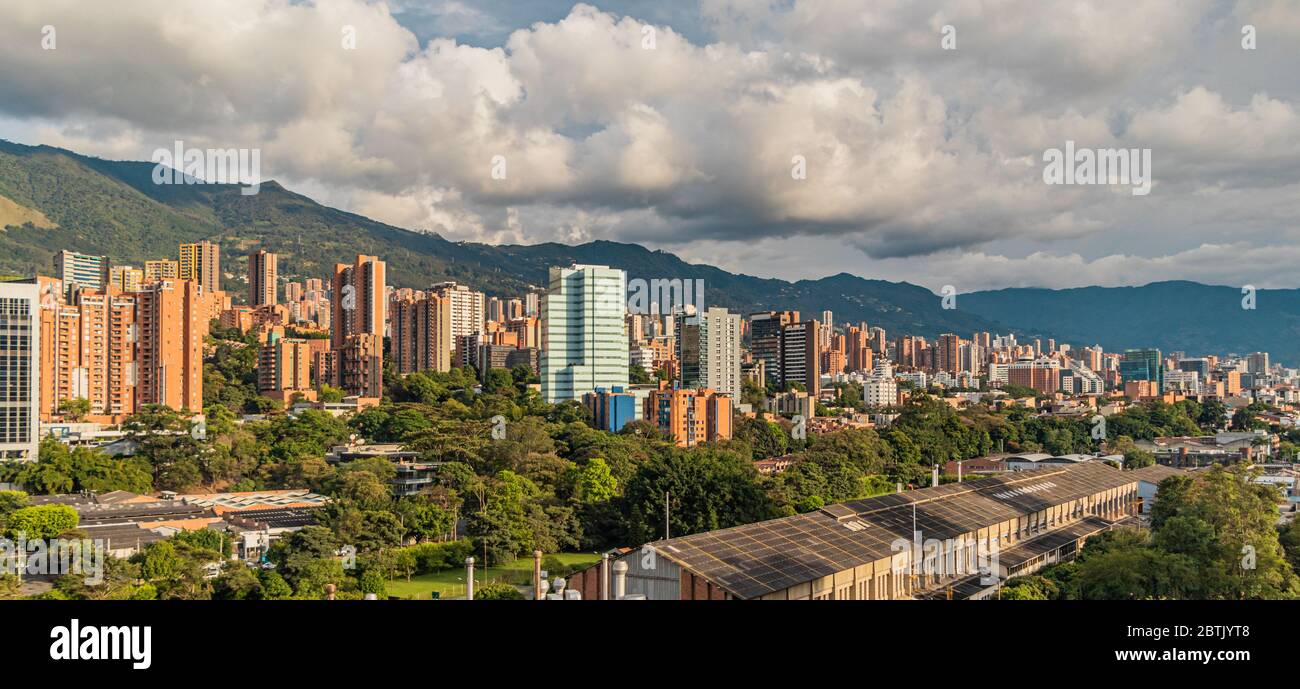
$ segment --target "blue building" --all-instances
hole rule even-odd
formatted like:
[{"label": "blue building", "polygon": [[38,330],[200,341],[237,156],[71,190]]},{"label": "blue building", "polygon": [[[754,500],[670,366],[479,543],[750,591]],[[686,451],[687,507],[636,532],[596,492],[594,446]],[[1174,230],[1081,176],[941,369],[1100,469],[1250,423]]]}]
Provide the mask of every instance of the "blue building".
[{"label": "blue building", "polygon": [[1120,364],[1120,373],[1122,381],[1126,383],[1133,381],[1152,381],[1155,385],[1157,394],[1163,392],[1163,363],[1160,350],[1156,349],[1129,349],[1124,352]]},{"label": "blue building", "polygon": [[584,395],[584,404],[592,414],[594,428],[618,433],[627,423],[639,419],[637,411],[637,399],[631,392],[627,392],[622,386],[615,386],[610,389],[598,388],[593,392]]}]

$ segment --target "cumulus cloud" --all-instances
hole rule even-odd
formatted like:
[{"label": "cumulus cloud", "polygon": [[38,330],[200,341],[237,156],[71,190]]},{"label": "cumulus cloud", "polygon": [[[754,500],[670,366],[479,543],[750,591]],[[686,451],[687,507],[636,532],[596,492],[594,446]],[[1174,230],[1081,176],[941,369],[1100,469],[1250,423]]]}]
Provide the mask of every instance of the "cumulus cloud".
[{"label": "cumulus cloud", "polygon": [[[755,258],[777,275],[799,276],[852,259],[886,272],[905,262],[936,278],[979,264],[1008,284],[1053,284],[1064,273],[1106,279],[1198,259],[1208,247],[1259,248],[1294,232],[1300,144],[1297,86],[1282,67],[1295,61],[1280,49],[1300,28],[1300,10],[1293,3],[1253,0],[1226,10],[1211,0],[1067,3],[880,0],[876,2],[702,0],[697,10],[709,34],[578,4],[548,20],[513,24],[490,3],[250,0],[204,3],[139,0],[129,3],[0,0],[6,19],[0,31],[0,129],[91,154],[140,159],[180,138],[197,147],[260,147],[264,173],[331,203],[392,223],[461,239],[496,242],[628,240],[704,255],[720,247],[807,245],[828,251],[798,266]],[[1152,148],[1156,191],[1141,199],[1110,187],[1052,187],[1042,183],[1042,153],[1071,139],[1084,148]],[[1239,27],[1257,21],[1261,47],[1253,55],[1239,48]],[[465,45],[449,35],[499,35],[500,45]],[[939,46],[944,26],[956,27],[956,51]],[[40,47],[46,24],[57,29],[58,49]]]}]

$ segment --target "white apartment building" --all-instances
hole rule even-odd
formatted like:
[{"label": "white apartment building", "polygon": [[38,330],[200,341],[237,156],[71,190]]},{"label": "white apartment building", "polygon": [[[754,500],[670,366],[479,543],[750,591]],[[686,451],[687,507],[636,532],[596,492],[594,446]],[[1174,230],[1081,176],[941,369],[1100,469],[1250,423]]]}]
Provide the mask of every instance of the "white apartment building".
[{"label": "white apartment building", "polygon": [[429,291],[439,297],[450,301],[451,319],[451,341],[455,342],[462,336],[478,334],[484,332],[486,299],[484,293],[472,290],[467,286],[452,282],[444,282],[432,286]]},{"label": "white apartment building", "polygon": [[863,389],[863,402],[870,407],[880,407],[893,406],[897,399],[897,385],[892,374],[880,376],[874,375],[865,378],[862,385]]},{"label": "white apartment building", "polygon": [[595,265],[575,265],[569,268],[551,267],[549,275],[549,287],[541,307],[543,348],[541,380],[543,398],[548,403],[582,399],[583,395],[597,389],[628,385],[629,348],[624,319],[627,280],[625,271]]},{"label": "white apartment building", "polygon": [[737,396],[741,393],[740,373],[741,355],[740,315],[729,313],[726,308],[712,307],[700,313],[693,313],[693,307],[688,307],[687,312],[677,314],[677,356],[681,366],[681,377],[683,388],[709,388],[721,393]]},{"label": "white apartment building", "polygon": [[37,459],[39,446],[40,334],[40,303],[39,286],[33,282],[0,282],[0,459],[33,461]]}]

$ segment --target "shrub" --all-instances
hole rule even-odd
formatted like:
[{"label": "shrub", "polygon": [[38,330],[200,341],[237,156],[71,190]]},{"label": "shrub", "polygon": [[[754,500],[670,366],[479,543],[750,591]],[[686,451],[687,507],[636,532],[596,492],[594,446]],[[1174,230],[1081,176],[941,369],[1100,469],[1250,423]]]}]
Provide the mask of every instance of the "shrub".
[{"label": "shrub", "polygon": [[486,583],[476,588],[474,596],[475,600],[525,600],[524,595],[517,590],[514,586],[502,583]]}]

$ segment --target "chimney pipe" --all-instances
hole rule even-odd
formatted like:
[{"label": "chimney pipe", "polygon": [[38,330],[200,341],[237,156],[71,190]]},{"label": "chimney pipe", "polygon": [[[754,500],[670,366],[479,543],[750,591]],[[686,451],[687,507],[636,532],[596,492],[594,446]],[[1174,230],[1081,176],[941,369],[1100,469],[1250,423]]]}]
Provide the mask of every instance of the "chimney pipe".
[{"label": "chimney pipe", "polygon": [[901,480],[900,482],[896,482],[896,493],[902,494],[903,490],[903,486]]},{"label": "chimney pipe", "polygon": [[466,558],[465,562],[466,572],[466,599],[472,601],[474,598],[474,581],[473,577],[474,573],[474,559],[472,556]]},{"label": "chimney pipe", "polygon": [[626,577],[628,566],[625,561],[619,560],[613,565],[614,577],[614,599],[619,600],[623,599],[625,595]]},{"label": "chimney pipe", "polygon": [[609,564],[609,553],[603,553],[601,559],[599,590],[599,600],[609,600],[610,575]]},{"label": "chimney pipe", "polygon": [[932,487],[936,487],[939,486],[939,469],[938,464],[934,464],[932,470]]},{"label": "chimney pipe", "polygon": [[543,554],[541,550],[534,550],[534,569],[533,578],[535,597],[536,600],[543,600],[543,595],[541,589],[541,564]]},{"label": "chimney pipe", "polygon": [[962,461],[957,461],[957,482],[962,483],[963,474],[962,471]]}]

